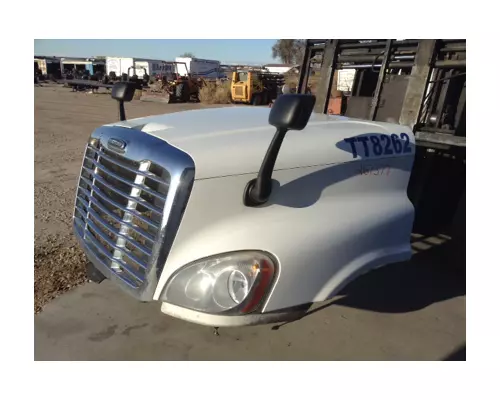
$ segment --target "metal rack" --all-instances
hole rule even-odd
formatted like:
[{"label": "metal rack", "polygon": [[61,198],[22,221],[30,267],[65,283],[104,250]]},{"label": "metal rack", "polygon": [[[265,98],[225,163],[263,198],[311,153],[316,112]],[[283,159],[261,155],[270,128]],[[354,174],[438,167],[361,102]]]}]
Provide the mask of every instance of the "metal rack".
[{"label": "metal rack", "polygon": [[315,95],[317,99],[315,112],[327,113],[332,94],[335,71],[348,68],[356,70],[353,90],[345,99],[344,115],[378,121],[395,121],[413,128],[418,144],[444,149],[452,147],[465,147],[465,101],[466,41],[461,39],[394,40],[390,39],[357,40],[321,39],[308,39],[306,43],[305,56],[300,70],[298,91],[305,94],[313,64],[321,62],[320,77]]}]

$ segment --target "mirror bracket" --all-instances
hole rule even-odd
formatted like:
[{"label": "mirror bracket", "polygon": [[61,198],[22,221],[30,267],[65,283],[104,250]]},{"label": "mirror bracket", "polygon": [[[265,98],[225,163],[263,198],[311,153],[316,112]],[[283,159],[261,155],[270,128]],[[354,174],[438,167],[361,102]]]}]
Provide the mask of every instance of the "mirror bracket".
[{"label": "mirror bracket", "polygon": [[272,192],[272,175],[277,158],[283,141],[286,134],[289,130],[303,130],[307,124],[313,109],[315,102],[315,96],[299,94],[288,94],[279,96],[271,110],[269,117],[269,123],[277,128],[276,132],[268,148],[265,156],[262,162],[257,178],[253,179],[247,183],[243,195],[243,202],[245,206],[252,207],[257,207],[267,202]]},{"label": "mirror bracket", "polygon": [[272,190],[272,174],[279,151],[284,138],[288,130],[283,128],[278,128],[268,149],[262,163],[257,177],[248,182],[244,192],[244,204],[247,206],[258,206],[267,202]]},{"label": "mirror bracket", "polygon": [[119,115],[120,121],[124,121],[126,118],[124,104],[125,101],[130,102],[133,98],[136,87],[136,82],[118,82],[113,85],[111,97],[119,102]]}]

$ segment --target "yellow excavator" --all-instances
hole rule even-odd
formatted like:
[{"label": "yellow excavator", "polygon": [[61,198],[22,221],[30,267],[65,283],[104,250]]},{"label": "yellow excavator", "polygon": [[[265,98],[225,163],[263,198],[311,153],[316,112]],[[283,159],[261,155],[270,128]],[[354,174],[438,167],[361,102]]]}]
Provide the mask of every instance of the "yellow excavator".
[{"label": "yellow excavator", "polygon": [[278,96],[285,81],[284,75],[267,72],[251,70],[238,70],[232,72],[231,89],[231,99],[233,103],[240,103],[256,105],[268,105]]}]

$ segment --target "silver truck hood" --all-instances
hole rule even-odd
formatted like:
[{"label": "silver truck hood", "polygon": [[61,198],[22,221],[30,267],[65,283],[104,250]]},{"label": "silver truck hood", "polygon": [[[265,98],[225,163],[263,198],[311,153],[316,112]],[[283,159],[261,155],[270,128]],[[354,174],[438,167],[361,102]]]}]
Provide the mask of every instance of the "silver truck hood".
[{"label": "silver truck hood", "polygon": [[[236,106],[186,111],[135,119],[114,123],[106,126],[119,126],[137,129],[161,139],[189,154],[194,160],[196,167],[196,179],[204,179],[223,176],[257,173],[276,129],[268,124],[270,108],[246,106]],[[352,160],[352,155],[345,151],[345,159],[332,158],[332,151],[336,145],[329,137],[332,130],[345,130],[346,138],[357,134],[394,131],[396,125],[384,123],[355,120],[340,116],[331,116],[313,113],[307,126],[303,131],[290,131],[284,141],[274,169],[285,169],[317,165],[323,165]]]}]

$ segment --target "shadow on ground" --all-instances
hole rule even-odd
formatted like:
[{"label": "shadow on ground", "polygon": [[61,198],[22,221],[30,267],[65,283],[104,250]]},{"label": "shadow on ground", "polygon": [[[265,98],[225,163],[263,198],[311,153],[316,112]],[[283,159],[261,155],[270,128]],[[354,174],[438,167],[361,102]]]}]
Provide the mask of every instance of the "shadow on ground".
[{"label": "shadow on ground", "polygon": [[466,348],[465,343],[443,359],[443,361],[466,361]]},{"label": "shadow on ground", "polygon": [[[413,237],[412,246],[415,253],[410,261],[392,264],[370,272],[357,278],[343,289],[336,298],[327,304],[309,310],[301,319],[329,307],[337,305],[383,313],[405,313],[419,310],[438,302],[465,295],[466,291],[464,268],[454,264],[449,255],[453,250],[454,243],[450,240],[437,240],[438,238]],[[289,323],[274,326],[274,330]],[[435,239],[440,244],[435,244],[431,239]]]},{"label": "shadow on ground", "polygon": [[391,265],[381,268],[358,278],[349,285],[339,294],[345,296],[335,301],[335,304],[386,313],[402,313],[419,310],[434,303],[465,295],[465,280],[458,269],[454,269],[447,260],[446,253],[450,250],[451,243],[447,243],[440,246],[414,254],[411,261]]}]

